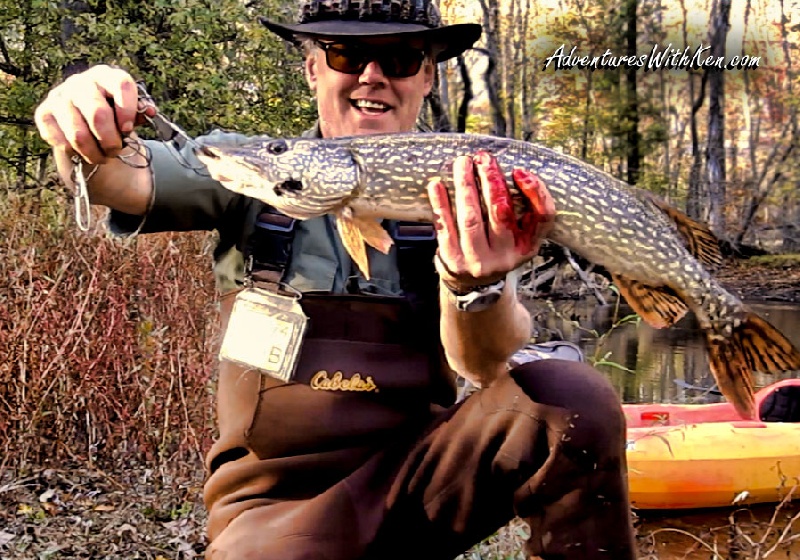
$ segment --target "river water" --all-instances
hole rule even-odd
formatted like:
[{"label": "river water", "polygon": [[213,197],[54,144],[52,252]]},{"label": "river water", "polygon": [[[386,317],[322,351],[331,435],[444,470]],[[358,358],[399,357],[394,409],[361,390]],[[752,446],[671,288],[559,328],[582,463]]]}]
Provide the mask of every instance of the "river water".
[{"label": "river water", "polygon": [[[536,340],[560,339],[570,341],[580,345],[590,362],[607,375],[625,403],[642,403],[657,402],[690,403],[718,402],[720,397],[715,389],[715,382],[710,372],[702,335],[693,316],[689,314],[675,325],[666,329],[655,329],[634,317],[628,306],[612,304],[601,306],[593,299],[549,302],[541,300],[526,300],[526,306],[534,315]],[[796,346],[800,347],[800,305],[768,302],[749,303],[754,311],[769,321],[790,339]],[[779,375],[756,375],[754,381],[757,388],[793,374],[788,373]]]},{"label": "river water", "polygon": [[[689,315],[669,329],[655,329],[635,319],[627,306],[608,305],[600,306],[593,298],[575,301],[559,301],[529,300],[524,303],[534,315],[536,341],[560,339],[577,343],[591,362],[607,375],[625,403],[671,402],[676,403],[718,402],[721,398],[715,390],[715,382],[710,372],[702,335],[693,316]],[[776,504],[761,504],[739,511],[733,508],[687,511],[641,512],[638,532],[642,549],[648,550],[641,560],[713,559],[718,560],[749,559],[766,557],[800,560],[800,500],[776,509]],[[780,330],[800,348],[800,304],[751,302],[750,307]],[[759,388],[781,378],[800,375],[788,373],[774,376],[755,375],[755,387]],[[740,552],[731,549],[733,535],[746,534],[736,547]]]}]

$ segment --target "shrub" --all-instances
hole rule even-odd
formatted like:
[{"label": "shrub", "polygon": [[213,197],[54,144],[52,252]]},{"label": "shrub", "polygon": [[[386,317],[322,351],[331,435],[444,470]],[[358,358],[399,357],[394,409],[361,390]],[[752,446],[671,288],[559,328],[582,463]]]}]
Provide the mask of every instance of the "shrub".
[{"label": "shrub", "polygon": [[207,233],[166,233],[126,239],[110,236],[96,218],[93,232],[81,233],[74,225],[71,203],[51,190],[0,193],[0,320],[0,444],[6,466],[20,467],[68,461],[100,466],[121,460],[142,460],[171,469],[188,463],[194,470],[213,437],[213,398],[210,381],[215,364],[216,312]]}]

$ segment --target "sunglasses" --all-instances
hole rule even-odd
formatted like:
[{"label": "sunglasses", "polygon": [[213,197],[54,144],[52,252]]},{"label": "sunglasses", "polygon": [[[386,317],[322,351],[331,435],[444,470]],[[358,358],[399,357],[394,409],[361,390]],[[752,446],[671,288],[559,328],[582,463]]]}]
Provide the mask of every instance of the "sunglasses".
[{"label": "sunglasses", "polygon": [[365,46],[330,42],[314,41],[325,52],[327,66],[338,72],[351,75],[360,74],[373,59],[378,63],[384,75],[390,78],[406,78],[416,75],[420,70],[425,57],[425,51],[407,46],[383,47]]}]

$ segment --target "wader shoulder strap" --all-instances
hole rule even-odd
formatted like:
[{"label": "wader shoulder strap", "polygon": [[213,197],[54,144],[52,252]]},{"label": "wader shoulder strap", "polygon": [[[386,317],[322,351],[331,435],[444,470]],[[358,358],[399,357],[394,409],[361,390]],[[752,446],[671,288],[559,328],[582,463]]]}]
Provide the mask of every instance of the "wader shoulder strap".
[{"label": "wader shoulder strap", "polygon": [[[396,244],[398,265],[402,290],[412,299],[417,301],[435,298],[437,284],[433,258],[437,245],[435,231],[432,224],[400,221],[390,221],[387,230]],[[293,241],[295,233],[296,220],[281,213],[269,206],[265,206],[264,211],[259,214],[255,225],[255,229],[249,240],[245,255],[246,270],[245,274],[255,280],[265,281],[276,284],[282,280],[291,258]]]},{"label": "wader shoulder strap", "polygon": [[435,229],[432,224],[400,221],[391,221],[388,230],[397,247],[397,258],[402,291],[415,303],[432,303],[436,302],[438,283],[433,260],[437,245]]},{"label": "wader shoulder strap", "polygon": [[245,252],[245,276],[257,281],[265,281],[275,285],[280,283],[289,263],[295,231],[296,220],[281,213],[270,206],[265,206],[263,211],[258,215],[253,233],[250,237]]}]

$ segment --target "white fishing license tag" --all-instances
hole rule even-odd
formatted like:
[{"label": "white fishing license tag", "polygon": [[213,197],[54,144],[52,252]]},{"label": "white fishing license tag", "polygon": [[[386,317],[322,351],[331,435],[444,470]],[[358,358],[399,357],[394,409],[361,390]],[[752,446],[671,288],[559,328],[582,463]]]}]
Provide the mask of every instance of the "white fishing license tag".
[{"label": "white fishing license tag", "polygon": [[284,381],[290,381],[294,374],[307,324],[307,318],[300,305],[298,298],[256,288],[248,288],[237,294],[219,354],[220,358],[258,369],[271,376]]}]

